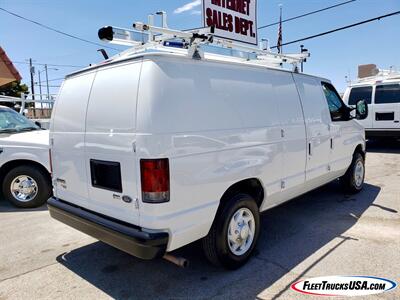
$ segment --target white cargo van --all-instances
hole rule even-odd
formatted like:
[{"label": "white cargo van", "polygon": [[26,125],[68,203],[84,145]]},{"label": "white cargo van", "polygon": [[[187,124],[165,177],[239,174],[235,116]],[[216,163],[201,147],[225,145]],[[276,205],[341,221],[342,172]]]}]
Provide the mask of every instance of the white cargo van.
[{"label": "white cargo van", "polygon": [[343,98],[345,102],[350,106],[354,105],[360,100],[365,100],[368,104],[370,113],[368,117],[360,122],[365,128],[367,138],[392,137],[400,138],[400,73],[391,71],[380,70],[376,75],[359,79],[348,86]]},{"label": "white cargo van", "polygon": [[54,109],[50,135],[53,166],[54,197],[47,202],[52,217],[94,237],[142,259],[153,259],[200,239],[207,257],[212,262],[231,269],[238,268],[246,262],[253,250],[260,232],[260,213],[338,178],[349,192],[361,191],[364,179],[365,141],[363,128],[353,119],[366,117],[365,103],[361,101],[354,117],[328,80],[308,75],[273,68],[248,60],[206,53],[193,59],[187,50],[167,48],[149,52],[127,53],[68,76],[63,84]]}]

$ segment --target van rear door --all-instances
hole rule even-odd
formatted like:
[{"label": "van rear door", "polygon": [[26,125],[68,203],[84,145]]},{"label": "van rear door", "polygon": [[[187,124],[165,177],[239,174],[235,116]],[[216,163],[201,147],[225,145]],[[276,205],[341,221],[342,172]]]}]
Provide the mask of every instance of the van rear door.
[{"label": "van rear door", "polygon": [[374,96],[375,103],[373,113],[373,129],[400,129],[400,83],[389,83],[387,84],[377,84],[375,88],[375,98]]},{"label": "van rear door", "polygon": [[136,135],[136,105],[141,65],[141,61],[128,62],[105,67],[98,70],[93,85],[89,101],[87,112],[85,143],[86,171],[88,175],[89,206],[91,210],[133,224],[139,225],[139,212],[137,204],[138,192],[137,184],[138,172],[135,149]]},{"label": "van rear door", "polygon": [[87,175],[85,167],[84,146],[85,123],[86,109],[92,84],[95,76],[95,72],[90,72],[67,78],[63,84],[53,110],[50,134],[53,176],[55,196],[62,200],[87,208],[88,189],[87,188]]}]

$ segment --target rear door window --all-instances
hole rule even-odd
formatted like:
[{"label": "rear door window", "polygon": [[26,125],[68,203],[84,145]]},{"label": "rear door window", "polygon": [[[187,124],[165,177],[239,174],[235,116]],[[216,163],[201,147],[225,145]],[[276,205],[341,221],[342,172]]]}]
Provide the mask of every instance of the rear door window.
[{"label": "rear door window", "polygon": [[400,103],[400,84],[389,84],[387,85],[378,85],[376,86],[375,97],[375,103],[377,104],[396,103]]},{"label": "rear door window", "polygon": [[349,97],[348,105],[356,105],[358,101],[363,100],[364,100],[368,103],[366,104],[371,104],[372,88],[372,86],[366,86],[362,87],[356,87],[351,89]]}]

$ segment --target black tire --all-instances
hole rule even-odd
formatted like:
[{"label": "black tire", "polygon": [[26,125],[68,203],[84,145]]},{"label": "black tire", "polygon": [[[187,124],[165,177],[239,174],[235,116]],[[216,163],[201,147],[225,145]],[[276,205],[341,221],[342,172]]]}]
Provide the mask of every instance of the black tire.
[{"label": "black tire", "polygon": [[[14,205],[21,208],[32,208],[40,206],[44,204],[50,197],[52,193],[51,182],[49,176],[39,169],[29,165],[21,165],[10,170],[5,176],[3,182],[2,189],[5,199],[12,203]],[[14,197],[11,190],[11,184],[17,177],[23,175],[28,176],[36,182],[37,186],[37,192],[35,196],[31,199],[27,201],[21,201]]]},{"label": "black tire", "polygon": [[[340,179],[343,188],[345,192],[352,194],[358,193],[362,190],[365,176],[365,165],[363,156],[358,152],[356,152],[353,156],[352,162],[345,174]],[[362,163],[363,169],[362,182],[361,184],[357,184],[355,171],[358,164]]]},{"label": "black tire", "polygon": [[[246,263],[255,247],[259,234],[260,228],[259,213],[259,209],[254,199],[250,196],[246,194],[236,194],[229,199],[225,199],[218,211],[210,231],[206,237],[202,239],[202,244],[205,255],[212,264],[233,270],[242,266]],[[241,255],[235,255],[231,250],[228,244],[228,229],[231,219],[236,212],[242,208],[247,208],[252,214],[254,218],[254,225],[255,231],[253,240],[249,249]]]}]

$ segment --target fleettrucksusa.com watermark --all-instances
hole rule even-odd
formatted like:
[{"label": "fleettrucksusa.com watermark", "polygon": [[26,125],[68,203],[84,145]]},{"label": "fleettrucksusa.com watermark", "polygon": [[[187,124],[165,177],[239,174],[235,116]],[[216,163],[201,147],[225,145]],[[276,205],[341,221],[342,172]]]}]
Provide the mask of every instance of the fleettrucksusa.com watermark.
[{"label": "fleettrucksusa.com watermark", "polygon": [[397,284],[391,280],[383,278],[370,276],[326,276],[324,277],[317,277],[298,281],[292,284],[291,289],[297,292],[310,295],[325,296],[358,296],[382,293],[383,292],[387,292],[396,288]]}]

